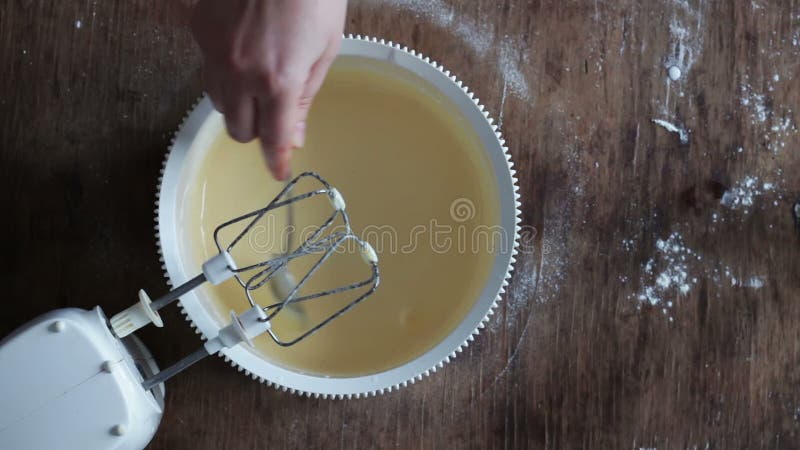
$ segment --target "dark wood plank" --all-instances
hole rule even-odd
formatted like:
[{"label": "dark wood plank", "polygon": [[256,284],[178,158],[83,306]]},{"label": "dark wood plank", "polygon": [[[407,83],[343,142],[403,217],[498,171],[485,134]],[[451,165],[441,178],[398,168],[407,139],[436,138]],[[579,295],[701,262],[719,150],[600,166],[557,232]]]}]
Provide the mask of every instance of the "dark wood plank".
[{"label": "dark wood plank", "polygon": [[[433,57],[466,82],[499,119],[518,166],[532,251],[523,252],[507,299],[487,330],[451,365],[407,389],[375,398],[341,401],[305,399],[279,392],[240,376],[220,360],[206,361],[168,386],[167,413],[151,448],[641,448],[796,448],[800,439],[800,292],[798,236],[790,211],[800,192],[797,112],[800,108],[800,5],[794,1],[475,1],[361,0],[351,2],[346,31],[394,39]],[[152,230],[152,202],[160,162],[180,119],[201,91],[200,57],[186,29],[189,6],[183,2],[68,2],[9,0],[0,9],[0,60],[6,72],[0,79],[0,205],[7,213],[0,226],[4,238],[1,277],[8,309],[0,317],[2,336],[32,317],[57,307],[103,305],[109,312],[128,304],[138,286],[162,286]],[[171,361],[199,345],[188,327],[174,326],[166,333],[146,329],[141,335],[161,361]],[[678,81],[667,83],[667,66],[680,54],[681,42],[693,59]],[[686,257],[687,293],[657,277],[667,269],[680,280],[681,256]],[[737,186],[757,192],[752,205],[725,207]],[[690,130],[686,145],[651,120],[666,119]],[[637,299],[650,286],[656,306]],[[676,250],[657,248],[674,233]],[[749,176],[758,180],[755,190],[742,185]],[[177,313],[169,312],[166,320],[182,323]]]}]

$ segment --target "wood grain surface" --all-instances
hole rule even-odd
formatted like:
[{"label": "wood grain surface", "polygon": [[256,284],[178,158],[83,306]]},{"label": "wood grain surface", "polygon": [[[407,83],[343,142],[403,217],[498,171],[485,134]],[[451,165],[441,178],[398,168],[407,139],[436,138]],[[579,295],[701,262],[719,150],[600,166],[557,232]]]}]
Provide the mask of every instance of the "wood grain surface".
[{"label": "wood grain surface", "polygon": [[[800,71],[800,3],[793,1],[632,1],[390,1],[351,1],[346,30],[401,42],[438,60],[472,88],[500,123],[519,171],[527,244],[507,296],[485,331],[451,365],[405,389],[375,398],[336,401],[302,398],[256,383],[217,359],[207,360],[168,384],[166,413],[151,449],[374,448],[660,448],[800,448],[800,242],[791,210],[800,193]],[[51,308],[103,306],[110,313],[130,304],[138,287],[157,289],[164,285],[154,244],[153,201],[160,162],[183,115],[202,91],[201,58],[186,28],[191,5],[176,1],[55,1],[5,0],[0,10],[0,236],[0,284],[5,287],[0,336]],[[146,329],[140,335],[163,365],[198,347],[198,340],[174,308],[166,313],[169,331]],[[688,130],[687,143],[652,121],[660,118]],[[677,81],[667,79],[672,64],[683,70]]]}]

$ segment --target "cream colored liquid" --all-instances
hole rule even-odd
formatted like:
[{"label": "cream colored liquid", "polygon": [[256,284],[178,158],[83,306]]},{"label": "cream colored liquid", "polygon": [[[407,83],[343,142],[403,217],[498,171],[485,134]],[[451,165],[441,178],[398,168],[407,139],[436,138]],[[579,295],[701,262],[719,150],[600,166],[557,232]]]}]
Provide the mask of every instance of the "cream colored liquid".
[{"label": "cream colored liquid", "polygon": [[[319,173],[344,195],[355,232],[371,241],[380,255],[381,285],[373,296],[314,335],[292,347],[280,348],[267,335],[258,338],[257,349],[273,362],[302,372],[334,376],[354,376],[380,372],[406,363],[441,342],[465,317],[488,279],[495,252],[472,241],[477,227],[494,226],[499,222],[497,190],[477,137],[454,106],[425,82],[409,74],[397,74],[390,66],[351,57],[337,59],[311,110],[305,148],[294,151],[292,166],[294,175],[310,169]],[[257,143],[237,144],[223,132],[213,143],[194,174],[183,206],[189,244],[198,270],[201,262],[217,253],[212,237],[214,228],[223,221],[264,205],[283,188],[267,172]],[[338,255],[308,285],[307,293],[363,278],[370,272],[357,256]],[[273,326],[290,338],[331,310],[330,304],[305,303],[300,314],[292,310],[277,316]],[[242,311],[249,305],[235,279],[218,286],[202,288],[223,314],[230,309]],[[452,218],[451,205],[459,199],[469,199],[475,209],[461,210],[469,219],[461,222]],[[296,209],[297,223],[311,223],[321,212],[314,206]],[[434,222],[439,231],[438,246],[431,244]],[[269,290],[262,291],[258,301],[270,301]]]}]

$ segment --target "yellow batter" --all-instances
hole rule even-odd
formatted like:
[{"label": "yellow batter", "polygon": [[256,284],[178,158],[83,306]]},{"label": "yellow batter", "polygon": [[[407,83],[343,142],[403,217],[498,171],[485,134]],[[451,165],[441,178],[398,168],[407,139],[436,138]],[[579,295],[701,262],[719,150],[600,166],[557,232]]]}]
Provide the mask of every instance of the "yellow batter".
[{"label": "yellow batter", "polygon": [[[294,151],[292,166],[294,175],[310,169],[319,173],[343,194],[355,231],[372,243],[379,255],[382,281],[377,293],[323,330],[291,348],[280,348],[264,335],[257,342],[258,350],[275,363],[303,372],[331,376],[354,376],[375,373],[402,365],[440,343],[464,318],[486,283],[497,248],[490,250],[478,227],[496,226],[499,222],[498,196],[487,157],[483,153],[478,138],[452,103],[423,80],[383,63],[352,57],[338,58],[311,109],[305,148]],[[217,253],[212,238],[214,227],[225,220],[264,205],[283,187],[269,175],[256,142],[244,145],[233,142],[223,131],[212,144],[192,176],[183,204],[185,244],[194,256],[197,271],[203,261]],[[311,283],[306,293],[364,278],[370,271],[357,256],[338,255]],[[312,303],[278,316],[273,326],[289,339],[348,299],[334,299],[325,303]],[[236,280],[230,280],[219,287],[204,286],[204,293],[218,308],[222,318],[230,308],[241,312],[248,304]],[[296,210],[298,226],[315,221],[326,207],[321,203]],[[262,249],[274,242],[275,230],[261,233],[253,242]],[[302,262],[291,269],[298,278],[310,262]],[[270,301],[269,289],[260,293],[259,301]],[[286,217],[278,216],[272,223],[283,226]]]}]

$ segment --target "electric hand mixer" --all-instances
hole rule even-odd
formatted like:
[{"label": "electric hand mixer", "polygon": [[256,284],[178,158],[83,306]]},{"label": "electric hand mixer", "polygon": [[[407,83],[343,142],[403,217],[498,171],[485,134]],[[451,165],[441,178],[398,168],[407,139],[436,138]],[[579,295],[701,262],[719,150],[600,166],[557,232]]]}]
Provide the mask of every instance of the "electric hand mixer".
[{"label": "electric hand mixer", "polygon": [[[237,345],[253,345],[253,338],[266,332],[279,346],[291,346],[307,338],[357,305],[373,293],[380,281],[377,256],[371,246],[353,233],[342,196],[316,173],[306,172],[296,177],[266,206],[223,223],[215,229],[214,240],[219,253],[202,265],[202,273],[152,302],[143,290],[139,292],[139,302],[108,320],[99,306],[90,311],[72,308],[52,311],[24,325],[0,342],[0,449],[141,449],[149,442],[157,428],[163,413],[164,382],[203,358]],[[204,283],[219,284],[234,277],[243,290],[250,307],[241,314],[230,312],[231,322],[200,348],[166,369],[159,371],[147,349],[132,333],[151,323],[161,328],[163,322],[158,311]],[[284,208],[291,223],[295,204],[326,196],[332,212],[295,247],[293,233],[289,234],[287,251],[262,260],[237,264],[232,252],[250,242],[247,238],[268,215]],[[370,275],[361,281],[311,293],[300,292],[334,253],[359,254],[370,268]],[[348,296],[346,303],[337,303],[331,312],[296,336],[281,336],[270,326],[278,314],[303,314],[299,305],[341,294]],[[297,282],[288,268],[290,262],[314,256],[319,256]],[[253,294],[268,285],[276,301],[265,306],[259,305]],[[292,193],[304,178],[320,186],[298,194]],[[229,243],[223,242],[224,236],[233,233]]]}]

